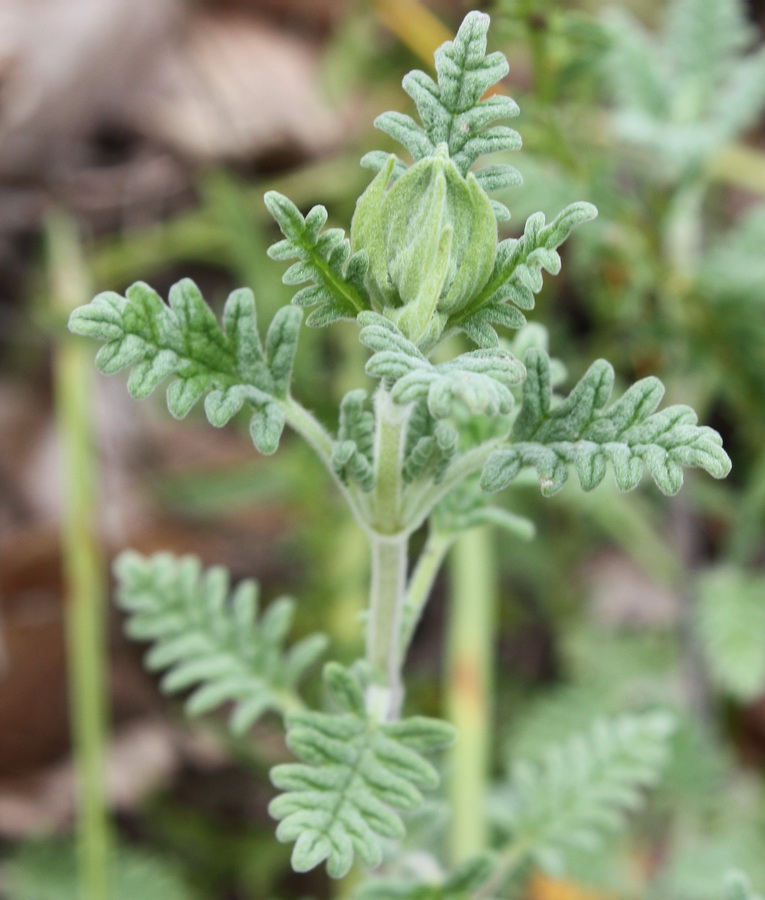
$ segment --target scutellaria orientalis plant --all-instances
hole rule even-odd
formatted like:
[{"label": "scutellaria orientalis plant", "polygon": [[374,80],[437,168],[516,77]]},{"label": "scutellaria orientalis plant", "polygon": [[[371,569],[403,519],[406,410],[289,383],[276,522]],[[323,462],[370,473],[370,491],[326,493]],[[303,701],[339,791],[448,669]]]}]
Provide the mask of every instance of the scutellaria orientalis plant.
[{"label": "scutellaria orientalis plant", "polygon": [[[659,409],[664,389],[656,377],[643,378],[613,402],[614,369],[597,360],[566,397],[555,393],[560,368],[551,365],[544,328],[527,322],[545,273],[557,274],[562,262],[556,250],[574,228],[597,215],[592,204],[574,202],[548,223],[540,212],[528,218],[522,237],[498,240],[498,225],[510,212],[489,193],[520,183],[521,176],[510,164],[478,165],[483,155],[520,148],[518,132],[496,122],[518,114],[516,102],[501,93],[488,94],[509,70],[503,54],[486,52],[488,15],[472,11],[455,37],[436,52],[437,80],[415,70],[402,83],[418,109],[420,122],[396,111],[380,115],[375,125],[404,146],[411,161],[375,150],[361,161],[376,174],[358,201],[348,237],[340,228],[325,228],[327,210],[317,205],[304,216],[290,200],[272,190],[264,201],[285,237],[269,249],[271,259],[292,261],[282,280],[301,287],[260,336],[253,293],[245,287],[230,294],[219,323],[193,282],[184,279],[171,289],[168,306],[146,283],[136,283],[122,296],[106,291],[71,315],[70,329],[105,342],[95,361],[107,375],[131,367],[128,390],[144,399],[166,378],[169,411],[182,419],[202,397],[209,422],[219,427],[246,409],[253,443],[263,455],[276,452],[285,424],[306,440],[327,469],[369,541],[371,568],[365,658],[348,668],[328,661],[323,674],[334,711],[308,710],[298,694],[301,678],[327,649],[323,636],[312,636],[284,648],[295,604],[284,598],[259,611],[257,584],[246,581],[231,592],[226,571],[216,567],[204,572],[196,558],[123,553],[116,562],[119,598],[133,638],[153,642],[147,665],[163,671],[167,691],[191,690],[187,705],[191,715],[229,704],[232,730],[243,733],[268,710],[284,715],[287,744],[299,761],[276,765],[270,779],[280,792],[270,805],[279,841],[294,842],[292,866],[302,872],[324,863],[331,877],[344,877],[356,860],[376,868],[404,835],[406,816],[440,780],[429,755],[459,738],[445,721],[402,713],[405,697],[402,673],[409,645],[436,575],[421,577],[409,554],[410,536],[424,525],[450,539],[481,522],[519,529],[519,518],[489,501],[525,469],[534,471],[546,497],[562,490],[572,468],[585,491],[598,487],[610,465],[620,490],[633,490],[646,470],[663,494],[678,492],[686,465],[722,479],[731,467],[718,435],[684,405]],[[671,727],[665,714],[654,712],[603,722],[538,765],[515,773],[515,801],[502,821],[500,840],[521,842],[526,855],[545,864],[567,843],[608,830],[656,777]],[[378,382],[371,396],[361,387],[343,397],[336,426],[328,428],[290,394],[290,379],[305,309],[311,327],[352,319],[369,354],[365,372]],[[370,897],[498,897],[515,853],[474,857],[433,884],[371,882],[360,891]],[[445,340],[461,333],[477,348],[445,359]]]}]

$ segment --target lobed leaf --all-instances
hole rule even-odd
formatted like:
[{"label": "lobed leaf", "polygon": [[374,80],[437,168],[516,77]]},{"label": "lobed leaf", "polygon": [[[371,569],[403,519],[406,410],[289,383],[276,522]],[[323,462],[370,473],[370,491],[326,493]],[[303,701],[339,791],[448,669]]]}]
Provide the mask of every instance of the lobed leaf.
[{"label": "lobed leaf", "polygon": [[602,359],[594,363],[565,400],[553,405],[549,358],[545,352],[531,347],[525,357],[528,375],[523,387],[523,403],[512,432],[510,445],[494,452],[486,463],[481,481],[484,490],[495,491],[506,487],[526,465],[535,468],[544,494],[550,496],[558,492],[568,479],[568,467],[574,465],[583,490],[590,491],[605,477],[607,462],[611,461],[618,487],[625,491],[635,489],[645,467],[661,491],[670,495],[678,491],[683,483],[682,465],[702,468],[717,479],[728,474],[731,464],[718,433],[711,428],[696,425],[697,416],[689,407],[677,405],[655,412],[665,389],[657,378],[645,378],[633,385],[617,402],[606,408],[613,387],[614,375],[612,367]]},{"label": "lobed leaf", "polygon": [[[447,144],[449,156],[464,177],[481,154],[520,149],[521,139],[517,132],[507,127],[491,124],[499,120],[516,116],[520,110],[514,100],[504,95],[483,96],[508,72],[508,63],[502,52],[486,53],[489,16],[474,10],[466,16],[453,41],[446,41],[435,53],[436,81],[424,72],[415,69],[404,77],[403,87],[415,102],[422,125],[400,112],[385,112],[375,120],[375,125],[403,145],[415,162],[434,154],[439,144]],[[474,173],[484,191],[520,184],[522,180],[516,169],[506,164],[492,166]],[[374,151],[362,158],[362,164],[378,172],[385,163],[388,156]],[[507,209],[495,201],[493,205],[498,218],[509,218]],[[394,180],[406,169],[399,159],[393,173]]]},{"label": "lobed leaf", "polygon": [[382,861],[382,838],[402,838],[406,830],[399,813],[417,808],[423,799],[421,790],[438,786],[437,770],[420,755],[448,745],[453,739],[453,729],[447,723],[418,716],[393,723],[378,722],[365,713],[362,685],[352,672],[333,662],[325,666],[324,677],[331,694],[343,712],[336,714],[313,712],[290,713],[287,718],[287,744],[302,762],[278,765],[271,772],[272,783],[283,791],[269,806],[270,815],[280,820],[276,836],[283,842],[295,841],[291,865],[299,873],[310,870],[326,860],[329,876],[340,879],[348,872],[356,856],[372,868]]},{"label": "lobed leaf", "polygon": [[661,711],[639,714],[627,714],[608,719],[598,719],[587,731],[551,746],[536,763],[520,762],[511,769],[507,805],[498,814],[498,825],[514,844],[526,849],[526,853],[546,870],[555,873],[564,870],[566,853],[577,848],[595,849],[606,835],[621,828],[626,814],[642,805],[644,789],[655,784],[667,759],[669,739],[674,728],[674,719]]},{"label": "lobed leaf", "polygon": [[168,408],[175,417],[183,418],[204,395],[207,419],[217,427],[225,424],[246,404],[254,408],[249,429],[257,449],[266,454],[275,452],[284,426],[284,416],[277,401],[287,397],[302,315],[298,310],[287,307],[277,311],[267,332],[264,348],[258,335],[254,295],[247,289],[238,289],[228,297],[220,325],[193,281],[185,278],[171,288],[168,307],[149,285],[139,282],[131,286],[124,297],[112,292],[99,293],[90,303],[75,310],[69,320],[70,331],[106,342],[96,356],[97,367],[107,375],[132,366],[127,388],[136,399],[146,398],[165,378],[174,378],[167,391]]},{"label": "lobed leaf", "polygon": [[483,289],[464,309],[449,318],[445,330],[462,331],[479,346],[488,348],[498,345],[498,336],[494,326],[499,325],[514,329],[522,328],[526,321],[524,314],[535,307],[535,294],[541,290],[543,282],[542,269],[554,275],[560,271],[561,261],[556,251],[578,224],[594,219],[598,212],[591,203],[579,202],[569,205],[547,225],[543,213],[536,213],[527,220],[523,235],[518,239],[508,239],[499,243],[492,273]]},{"label": "lobed leaf", "polygon": [[206,713],[225,703],[233,704],[229,725],[235,733],[243,733],[268,710],[283,711],[285,698],[294,693],[301,678],[323,652],[327,639],[318,634],[300,640],[285,653],[283,646],[294,612],[294,601],[282,597],[259,614],[258,585],[252,580],[244,581],[230,593],[228,573],[220,566],[203,571],[198,558],[160,553],[148,558],[127,550],[116,559],[117,602],[128,615],[126,631],[134,639],[154,642],[145,659],[149,669],[166,670],[161,686],[169,693],[193,689],[186,702],[186,712],[193,716]]},{"label": "lobed leaf", "polygon": [[265,204],[286,237],[269,248],[268,255],[275,260],[297,259],[285,272],[281,280],[288,285],[310,284],[297,292],[291,301],[298,306],[315,307],[306,319],[306,325],[320,327],[343,318],[354,319],[361,310],[368,309],[370,305],[364,282],[368,261],[366,254],[362,252],[351,254],[350,243],[341,229],[333,228],[322,231],[327,218],[327,210],[322,206],[314,206],[305,218],[288,198],[275,191],[265,193]]},{"label": "lobed leaf", "polygon": [[375,423],[373,414],[368,407],[368,395],[365,390],[359,389],[347,393],[341,402],[338,435],[338,440],[333,446],[331,461],[334,469],[346,483],[353,479],[366,491],[370,491],[374,487],[375,477],[373,460]]},{"label": "lobed leaf", "polygon": [[400,333],[394,323],[377,313],[365,312],[358,317],[362,328],[358,339],[374,352],[366,367],[367,374],[387,380],[393,400],[402,405],[413,404],[424,399],[430,415],[435,419],[444,419],[451,415],[456,403],[460,403],[474,414],[492,417],[509,412],[513,404],[512,388],[521,382],[525,374],[525,368],[510,352],[500,348],[484,349],[466,353],[446,362],[434,365],[409,341]]}]

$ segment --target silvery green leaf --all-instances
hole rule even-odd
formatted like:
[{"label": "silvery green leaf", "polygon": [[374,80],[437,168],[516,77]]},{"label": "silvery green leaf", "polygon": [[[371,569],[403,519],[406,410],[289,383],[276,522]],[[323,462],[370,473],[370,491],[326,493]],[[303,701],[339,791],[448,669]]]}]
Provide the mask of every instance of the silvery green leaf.
[{"label": "silvery green leaf", "polygon": [[[474,10],[466,16],[453,40],[443,44],[435,53],[436,82],[423,71],[413,70],[403,79],[403,87],[415,102],[422,124],[400,112],[385,112],[375,122],[376,126],[402,144],[409,152],[414,162],[434,154],[440,144],[447,144],[449,156],[464,177],[482,154],[520,149],[521,139],[517,132],[507,127],[491,124],[498,120],[514,117],[519,113],[517,104],[509,97],[499,94],[485,96],[492,87],[508,73],[508,62],[502,53],[486,53],[489,16]],[[485,191],[520,183],[521,177],[513,167],[504,164],[474,173]],[[388,158],[377,152],[365,155],[362,164],[378,172]],[[399,160],[391,176],[397,179],[405,169]],[[498,204],[499,218],[505,218],[507,210]]]},{"label": "silvery green leaf", "polygon": [[426,398],[429,414],[436,419],[443,419],[451,414],[457,402],[476,415],[495,416],[509,412],[513,403],[512,388],[523,380],[525,368],[509,351],[500,348],[484,349],[466,353],[446,362],[434,365],[383,316],[373,313],[364,313],[359,320],[363,327],[358,338],[364,345],[375,351],[367,364],[366,371],[374,377],[385,379],[389,385],[393,401],[403,405],[412,404]]},{"label": "silvery green leaf", "polygon": [[523,388],[523,404],[515,423],[509,445],[494,452],[487,462],[481,480],[483,490],[494,491],[507,486],[525,466],[536,468],[543,494],[549,497],[562,488],[568,477],[569,465],[575,467],[583,490],[592,490],[604,478],[608,460],[612,464],[618,487],[626,491],[637,487],[645,467],[663,494],[675,494],[683,484],[682,466],[700,467],[716,478],[726,477],[731,465],[718,433],[709,427],[696,425],[697,416],[689,407],[678,405],[656,411],[665,390],[657,378],[645,378],[633,385],[617,402],[606,408],[613,388],[614,376],[612,367],[603,360],[596,361],[564,400],[554,405],[550,380],[550,364],[546,352],[531,348],[525,358],[528,375]]},{"label": "silvery green leaf", "polygon": [[642,806],[645,789],[656,783],[667,760],[674,719],[666,712],[652,711],[596,720],[588,730],[552,745],[537,760],[517,762],[512,766],[503,805],[494,804],[496,824],[512,843],[525,848],[525,853],[544,869],[556,875],[565,871],[567,852],[581,848],[596,850],[606,835],[621,829],[626,814]]},{"label": "silvery green leaf", "polygon": [[298,259],[283,273],[284,284],[297,285],[308,281],[310,286],[300,289],[292,299],[297,306],[315,307],[305,321],[310,326],[323,326],[342,318],[354,319],[359,311],[370,307],[364,283],[367,265],[366,253],[351,254],[350,244],[341,229],[333,228],[322,231],[327,218],[327,210],[321,206],[316,206],[304,217],[290,199],[275,191],[265,193],[266,206],[286,238],[269,247],[268,253],[271,258],[279,260]]},{"label": "silvery green leaf", "polygon": [[369,491],[374,487],[375,479],[373,460],[373,452],[375,427],[374,416],[369,407],[368,394],[364,389],[348,392],[341,402],[337,442],[333,445],[332,456],[332,464],[335,471],[344,481],[355,480],[363,490]]},{"label": "silvery green leaf", "polygon": [[176,557],[164,552],[147,558],[129,550],[116,559],[117,603],[128,615],[126,630],[133,639],[153,642],[145,660],[150,669],[165,670],[161,686],[169,693],[193,689],[185,704],[189,715],[206,713],[226,703],[233,704],[229,725],[235,733],[243,733],[268,710],[283,711],[285,697],[295,692],[298,683],[323,652],[327,641],[321,634],[303,638],[285,653],[283,645],[294,614],[294,601],[282,597],[259,613],[258,584],[251,580],[241,582],[234,591],[230,591],[228,573],[220,566],[203,571],[197,557]]},{"label": "silvery green leaf", "polygon": [[425,398],[415,403],[409,416],[405,446],[403,475],[405,482],[410,483],[419,477],[430,476],[436,484],[440,481],[457,451],[459,435],[456,429],[444,420],[437,420],[431,415]]},{"label": "silvery green leaf", "polygon": [[516,329],[522,327],[526,321],[524,313],[533,309],[535,304],[534,294],[542,289],[542,269],[556,275],[560,270],[560,259],[556,250],[576,226],[592,219],[598,214],[593,204],[578,202],[569,205],[547,225],[543,213],[536,213],[527,220],[524,233],[519,239],[506,239],[498,245],[493,270],[486,284],[466,307],[449,318],[445,330],[463,331],[481,347],[497,346],[498,339],[494,326],[499,325]]},{"label": "silvery green leaf", "polygon": [[454,731],[446,722],[417,716],[390,724],[371,719],[365,711],[362,685],[354,673],[333,662],[324,667],[327,688],[342,712],[338,713],[300,712],[288,714],[287,744],[302,762],[282,764],[271,770],[271,782],[283,791],[269,806],[269,813],[280,821],[276,836],[283,842],[295,841],[291,862],[295,871],[308,871],[326,860],[328,875],[339,879],[348,872],[356,856],[372,868],[382,861],[382,839],[400,839],[406,832],[400,813],[415,809],[423,802],[422,790],[438,786],[437,770],[422,756],[452,743]]},{"label": "silvery green leaf", "polygon": [[184,279],[171,288],[168,307],[151,287],[139,281],[128,289],[125,298],[112,292],[101,293],[88,304],[73,311],[68,324],[73,332],[107,341],[95,357],[98,368],[108,375],[132,365],[127,387],[134,398],[148,397],[165,378],[174,378],[167,390],[167,405],[174,416],[183,418],[204,395],[206,416],[213,425],[222,426],[247,403],[254,408],[250,431],[261,452],[274,452],[285,420],[275,400],[287,397],[302,315],[298,309],[287,307],[277,311],[268,330],[264,348],[257,331],[255,302],[251,291],[239,288],[228,297],[220,325],[192,280]]}]

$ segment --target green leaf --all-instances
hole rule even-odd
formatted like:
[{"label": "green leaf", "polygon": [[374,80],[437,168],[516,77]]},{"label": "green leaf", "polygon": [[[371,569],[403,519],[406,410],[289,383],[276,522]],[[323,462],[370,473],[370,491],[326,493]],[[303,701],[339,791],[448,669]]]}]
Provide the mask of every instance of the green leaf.
[{"label": "green leaf", "polygon": [[506,487],[526,465],[536,468],[544,496],[556,494],[567,481],[569,464],[574,466],[583,490],[592,490],[605,476],[607,462],[611,461],[618,487],[626,491],[636,488],[645,466],[661,491],[670,495],[678,491],[683,483],[682,465],[702,468],[715,478],[726,477],[731,465],[718,433],[709,427],[698,426],[696,414],[688,406],[675,405],[655,412],[665,390],[658,379],[650,377],[637,382],[616,402],[606,409],[613,388],[614,376],[612,367],[602,359],[594,363],[566,399],[554,405],[551,390],[549,357],[542,351],[530,348],[525,359],[528,374],[523,389],[523,404],[513,429],[510,446],[494,451],[485,466],[481,482],[484,490],[495,491]]},{"label": "green leaf", "polygon": [[407,484],[420,477],[430,477],[436,483],[440,482],[458,448],[459,433],[449,422],[435,419],[428,410],[427,397],[414,404],[408,420],[404,457],[403,477]]},{"label": "green leaf", "polygon": [[495,416],[508,413],[514,404],[511,388],[523,381],[526,369],[510,352],[500,348],[473,351],[434,366],[416,347],[400,333],[394,324],[378,313],[365,312],[358,317],[362,328],[358,339],[374,352],[366,367],[368,374],[388,381],[394,402],[404,405],[426,399],[429,413],[435,419],[444,419],[451,415],[456,403],[460,403],[475,415]]},{"label": "green leaf", "polygon": [[347,393],[341,402],[338,434],[338,438],[333,446],[331,459],[334,470],[347,484],[351,479],[358,483],[363,490],[370,491],[374,487],[375,479],[373,460],[375,423],[373,414],[369,408],[367,391],[359,389]]},{"label": "green leaf", "polygon": [[265,204],[286,237],[269,248],[268,255],[275,260],[297,259],[283,274],[283,282],[288,285],[309,284],[294,295],[292,302],[301,307],[316,307],[305,320],[308,326],[323,326],[342,318],[354,319],[359,312],[370,307],[364,281],[368,265],[368,256],[362,252],[351,254],[350,243],[341,228],[322,230],[327,218],[327,210],[322,206],[314,206],[305,218],[288,198],[275,191],[265,193]]},{"label": "green leaf", "polygon": [[608,60],[607,81],[616,99],[615,126],[621,139],[650,149],[651,175],[677,183],[729,140],[734,140],[756,120],[765,102],[765,49],[745,54],[752,32],[740,0],[673,0],[667,6],[667,12],[660,36],[647,31],[636,19],[620,11],[609,16],[608,29],[611,45]]},{"label": "green leaf", "polygon": [[438,503],[433,512],[433,528],[441,533],[454,534],[483,525],[491,525],[502,529],[512,535],[523,540],[530,540],[535,536],[536,530],[533,522],[525,517],[488,503],[486,494],[481,490],[477,479],[469,479],[451,491]]},{"label": "green leaf", "polygon": [[547,225],[543,213],[536,213],[527,220],[523,235],[518,239],[506,239],[498,245],[493,271],[480,293],[462,310],[448,319],[445,331],[462,331],[479,346],[490,347],[498,345],[498,338],[494,325],[500,325],[515,329],[521,328],[526,322],[524,314],[535,307],[535,294],[541,290],[543,282],[542,269],[554,275],[560,271],[561,261],[556,250],[578,225],[595,218],[597,210],[591,203],[579,202],[569,205]]},{"label": "green leaf", "polygon": [[250,289],[235,290],[226,301],[221,327],[192,280],[184,279],[171,288],[168,307],[154,290],[141,281],[131,286],[124,297],[112,292],[104,292],[71,314],[68,327],[75,333],[105,341],[95,359],[99,370],[110,375],[132,365],[127,388],[136,399],[148,397],[165,378],[174,378],[167,391],[167,404],[174,417],[183,418],[205,394],[205,410],[210,423],[221,427],[246,404],[254,408],[250,430],[257,448],[265,454],[276,450],[285,420],[277,401],[287,397],[302,313],[289,307],[278,310],[268,330],[264,349],[257,331],[255,300]]},{"label": "green leaf", "polygon": [[626,814],[642,806],[644,790],[656,783],[667,758],[668,742],[674,727],[674,718],[660,711],[597,720],[589,729],[547,749],[539,762],[517,762],[511,772],[504,810],[498,811],[498,825],[514,844],[522,848],[540,866],[553,873],[564,871],[567,851],[579,848],[595,850],[605,836],[622,828]]},{"label": "green leaf", "polygon": [[709,669],[715,681],[724,692],[740,702],[751,702],[765,692],[765,576],[730,567],[721,567],[701,574],[699,585],[699,600],[697,608],[699,633]]},{"label": "green leaf", "polygon": [[128,550],[115,560],[118,605],[129,614],[125,630],[134,639],[154,642],[145,659],[149,669],[166,670],[161,686],[169,693],[194,688],[186,702],[186,712],[193,716],[208,712],[225,703],[234,703],[229,723],[234,733],[243,733],[268,710],[283,711],[286,698],[294,695],[299,680],[322,653],[327,641],[321,634],[302,639],[285,652],[283,645],[293,617],[294,601],[281,597],[259,615],[258,586],[253,580],[243,581],[229,594],[229,574],[220,566],[203,571],[197,557],[176,557],[164,552],[147,558]]},{"label": "green leaf", "polygon": [[[437,83],[422,71],[412,71],[403,79],[403,87],[416,103],[422,125],[417,124],[410,116],[396,112],[385,112],[375,120],[375,125],[407,148],[414,162],[432,155],[440,144],[446,143],[450,157],[462,175],[466,175],[479,156],[494,152],[520,149],[521,139],[517,132],[507,127],[491,124],[499,120],[516,116],[519,112],[517,104],[507,96],[497,94],[482,99],[488,90],[506,75],[509,67],[505,56],[498,52],[485,54],[490,16],[474,10],[466,16],[454,39],[443,44],[435,53]],[[481,187],[486,191],[521,184],[521,176],[513,167],[503,164],[488,167],[475,173]],[[374,151],[362,158],[362,164],[377,171],[387,162],[387,155]],[[496,204],[497,218],[508,218],[510,213],[500,204]],[[396,179],[406,168],[398,159],[392,174]]]},{"label": "green leaf", "polygon": [[270,772],[273,784],[285,792],[270,802],[269,813],[280,822],[276,836],[283,842],[295,841],[291,865],[299,873],[310,870],[326,860],[328,874],[336,879],[345,876],[357,855],[369,866],[378,866],[382,859],[382,838],[401,838],[406,831],[399,812],[417,809],[423,799],[421,790],[438,786],[437,770],[420,755],[437,750],[453,741],[453,729],[447,723],[418,716],[392,723],[377,722],[365,713],[362,686],[354,674],[333,662],[325,667],[325,682],[342,711],[338,714],[315,712],[290,713],[287,717],[287,744],[302,762],[278,765]]}]

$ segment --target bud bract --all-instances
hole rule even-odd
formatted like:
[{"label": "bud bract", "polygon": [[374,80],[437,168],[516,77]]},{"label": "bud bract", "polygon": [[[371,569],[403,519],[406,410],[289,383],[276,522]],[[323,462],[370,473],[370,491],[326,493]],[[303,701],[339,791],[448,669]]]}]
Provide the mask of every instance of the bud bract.
[{"label": "bud bract", "polygon": [[494,214],[487,196],[471,173],[463,177],[449,157],[444,143],[434,155],[423,159],[411,166],[388,188],[395,160],[392,156],[358,201],[352,224],[351,234],[354,250],[366,249],[369,255],[369,290],[375,305],[398,325],[406,336],[419,345],[437,341],[449,315],[465,307],[489,279],[496,252],[497,232]]}]

